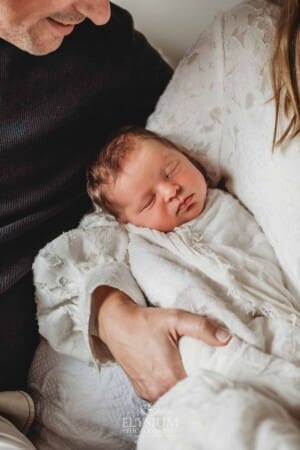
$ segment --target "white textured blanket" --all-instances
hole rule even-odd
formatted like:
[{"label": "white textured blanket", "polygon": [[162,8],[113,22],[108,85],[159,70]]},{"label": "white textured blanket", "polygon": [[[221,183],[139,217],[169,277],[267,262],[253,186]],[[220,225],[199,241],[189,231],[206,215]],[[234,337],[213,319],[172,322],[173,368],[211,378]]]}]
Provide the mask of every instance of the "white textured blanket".
[{"label": "white textured blanket", "polygon": [[[257,424],[265,400],[266,410],[272,410],[270,402],[278,402],[278,409],[283,408],[296,418],[300,418],[300,362],[299,303],[284,286],[281,273],[272,250],[253,218],[233,197],[218,190],[210,190],[204,212],[196,219],[168,234],[129,225],[130,240],[129,255],[132,271],[140,286],[151,303],[163,307],[175,307],[207,315],[225,324],[233,334],[233,339],[226,347],[212,348],[197,340],[185,337],[180,340],[180,349],[185,368],[189,375],[198,374],[181,387],[179,403],[177,389],[173,390],[155,406],[147,420],[141,438],[140,448],[154,448],[153,436],[155,436],[155,448],[171,448],[172,442],[168,442],[169,437],[176,436],[177,448],[186,448],[186,435],[183,424],[187,416],[199,417],[200,422],[206,414],[202,408],[203,399],[219,391],[220,382],[230,402],[230,391],[247,392],[254,405],[248,407],[244,392],[240,396],[241,405],[235,398],[240,398],[235,394],[232,408],[218,404],[218,425],[222,426],[221,435],[228,427],[228,421],[236,419],[246,407],[253,423]],[[168,434],[165,427],[151,422],[151,427],[156,427],[156,433],[149,432],[149,421],[156,416],[157,408],[166,426],[170,426],[170,416],[180,421],[177,429]],[[205,445],[198,435],[193,431],[195,448],[218,448]],[[183,410],[181,405],[185,395],[187,399],[198,394],[198,401],[191,403],[187,401]],[[216,431],[212,416],[206,427],[208,434]],[[244,435],[240,443],[236,441],[237,448],[247,448]],[[258,407],[254,407],[256,395]],[[198,383],[202,384],[201,389],[197,388]],[[208,383],[210,373],[213,378]],[[213,428],[209,430],[209,422]]]}]

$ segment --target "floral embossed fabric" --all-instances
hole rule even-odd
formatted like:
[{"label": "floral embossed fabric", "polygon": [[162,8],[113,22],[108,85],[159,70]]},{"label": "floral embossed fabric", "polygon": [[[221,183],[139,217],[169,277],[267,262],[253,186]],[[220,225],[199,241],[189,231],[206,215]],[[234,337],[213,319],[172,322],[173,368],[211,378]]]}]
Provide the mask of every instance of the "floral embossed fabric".
[{"label": "floral embossed fabric", "polygon": [[[273,247],[283,269],[290,288],[299,295],[300,291],[300,136],[272,151],[272,142],[275,119],[275,104],[272,100],[272,93],[269,64],[273,48],[276,19],[278,15],[278,8],[262,0],[252,0],[241,4],[224,14],[218,16],[211,27],[200,35],[199,39],[179,65],[171,81],[148,122],[148,127],[172,139],[190,149],[193,154],[200,158],[208,170],[210,176],[215,184],[223,175],[226,179],[226,186],[254,215]],[[281,118],[280,130],[283,130],[287,119]]]},{"label": "floral embossed fabric", "polygon": [[90,334],[97,334],[90,322],[91,310],[91,294],[98,285],[108,285],[122,290],[139,304],[145,305],[144,297],[132,276],[128,264],[127,248],[128,238],[126,231],[111,217],[96,213],[84,217],[80,227],[63,234],[49,244],[39,252],[34,264],[34,279],[36,288],[37,306],[37,312],[40,332],[49,342],[53,349],[59,352],[96,366],[99,362],[91,346]]}]

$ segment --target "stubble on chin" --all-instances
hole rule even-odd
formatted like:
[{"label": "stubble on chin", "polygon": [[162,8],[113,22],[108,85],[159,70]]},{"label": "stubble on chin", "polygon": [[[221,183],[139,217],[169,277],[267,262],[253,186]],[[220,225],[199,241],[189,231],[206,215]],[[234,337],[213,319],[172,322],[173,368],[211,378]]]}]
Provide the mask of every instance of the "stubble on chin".
[{"label": "stubble on chin", "polygon": [[63,37],[59,37],[43,38],[43,36],[38,35],[33,37],[31,41],[31,49],[30,53],[37,56],[41,56],[46,55],[55,51],[60,47],[63,41]]},{"label": "stubble on chin", "polygon": [[23,51],[35,56],[42,56],[53,52],[59,48],[62,43],[63,39],[62,37],[52,35],[47,29],[47,25],[45,22],[41,21],[28,30],[18,29],[13,32],[7,33],[3,35],[3,39]]}]

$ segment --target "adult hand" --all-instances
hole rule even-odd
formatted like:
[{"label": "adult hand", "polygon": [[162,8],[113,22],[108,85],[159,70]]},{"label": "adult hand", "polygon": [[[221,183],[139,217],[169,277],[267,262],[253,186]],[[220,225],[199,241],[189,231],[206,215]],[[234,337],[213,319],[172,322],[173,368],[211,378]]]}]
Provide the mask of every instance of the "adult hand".
[{"label": "adult hand", "polygon": [[99,337],[107,346],[115,359],[122,367],[127,374],[137,394],[146,400],[154,402],[180,380],[186,377],[178,349],[178,342],[180,337],[185,335],[199,339],[213,346],[222,346],[228,343],[230,335],[213,323],[204,317],[180,310],[138,306],[125,294],[118,290],[107,287],[98,287],[94,293],[94,299],[98,313],[98,325]]}]

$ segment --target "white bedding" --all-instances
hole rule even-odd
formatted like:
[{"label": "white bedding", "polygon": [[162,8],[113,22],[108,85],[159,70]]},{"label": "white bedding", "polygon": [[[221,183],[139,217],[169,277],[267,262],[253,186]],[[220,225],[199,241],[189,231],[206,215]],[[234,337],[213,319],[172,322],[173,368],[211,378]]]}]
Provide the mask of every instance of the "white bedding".
[{"label": "white bedding", "polygon": [[35,355],[29,376],[29,388],[36,406],[36,419],[32,439],[38,450],[133,450],[145,415],[148,410],[148,403],[138,398],[122,369],[117,364],[107,365],[101,369],[100,373],[96,368],[76,359],[55,352],[46,341],[42,340]]}]

